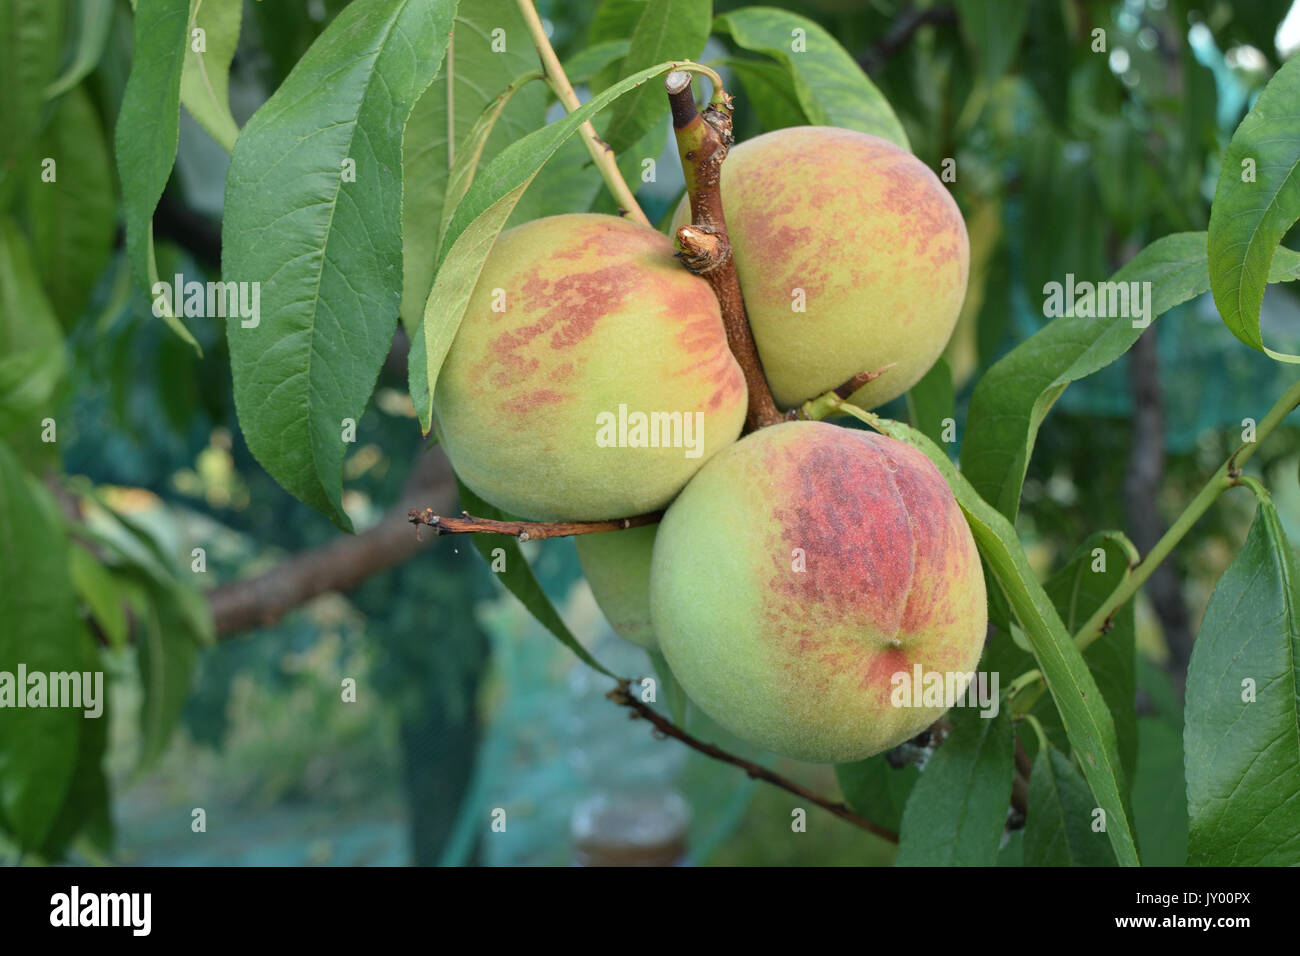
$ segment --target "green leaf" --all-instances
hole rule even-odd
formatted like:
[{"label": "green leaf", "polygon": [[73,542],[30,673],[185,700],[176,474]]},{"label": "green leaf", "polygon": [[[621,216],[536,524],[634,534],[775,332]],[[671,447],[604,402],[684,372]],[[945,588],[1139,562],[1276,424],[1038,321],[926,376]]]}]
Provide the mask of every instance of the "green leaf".
[{"label": "green leaf", "polygon": [[[242,0],[194,0],[191,25],[187,39],[180,89],[180,101],[200,125],[228,152],[232,151],[240,130],[230,111],[228,95],[229,69],[240,35]],[[205,51],[197,52],[194,30],[203,30]]]},{"label": "green leaf", "polygon": [[113,0],[77,0],[76,26],[77,44],[73,59],[62,75],[46,87],[44,94],[47,99],[52,99],[73,88],[96,68],[103,54],[113,18]]},{"label": "green leaf", "polygon": [[1040,751],[1034,763],[1029,783],[1024,836],[1024,866],[1113,866],[1116,862],[1114,852],[1104,832],[1093,830],[1096,805],[1086,782],[1068,756],[1050,746]]},{"label": "green leaf", "polygon": [[[1066,565],[1051,577],[1044,587],[1061,617],[1067,633],[1074,634],[1126,579],[1132,566],[1137,564],[1139,556],[1135,548],[1121,532],[1111,531],[1093,534],[1077,549]],[[1136,689],[1136,634],[1133,602],[1128,602],[1113,616],[1111,628],[1086,648],[1083,655],[1115,722],[1117,745],[1126,780],[1131,780],[1137,764]],[[1043,701],[1035,711],[1050,736],[1062,741],[1065,736],[1058,714]]]},{"label": "green leaf", "polygon": [[676,678],[662,653],[655,651],[648,651],[658,681],[659,697],[666,707],[670,718],[676,725],[684,727],[686,722],[688,702],[684,689]]},{"label": "green leaf", "polygon": [[1220,580],[1205,611],[1189,663],[1186,690],[1184,745],[1190,831],[1187,863],[1195,865],[1300,865],[1300,623],[1297,619],[1296,562],[1271,499],[1261,493],[1257,514],[1244,546]]},{"label": "green leaf", "polygon": [[64,4],[50,0],[0,0],[0,110],[0,214],[5,212],[22,186],[37,183],[40,172],[33,149],[39,131],[45,89],[56,73],[61,49],[61,29]]},{"label": "green leaf", "polygon": [[85,718],[83,709],[56,707],[17,708],[17,699],[27,700],[28,687],[16,685],[20,664],[28,675],[94,670],[93,647],[76,614],[76,597],[68,571],[66,531],[47,492],[27,476],[7,445],[0,443],[0,578],[5,584],[0,590],[0,672],[7,676],[0,688],[5,704],[0,725],[0,810],[18,845],[33,850],[46,841],[72,780]]},{"label": "green leaf", "polygon": [[187,610],[177,601],[181,591],[164,589],[149,581],[145,588],[147,599],[140,615],[137,638],[138,664],[143,694],[140,716],[142,740],[137,767],[137,774],[154,766],[165,750],[178,721],[192,685],[200,638],[192,632]]},{"label": "green leaf", "polygon": [[[1023,482],[1039,426],[1068,385],[1110,364],[1132,346],[1142,332],[1129,317],[1092,318],[1064,316],[1056,318],[993,365],[980,380],[972,396],[962,448],[962,470],[977,492],[1010,519],[1017,513]],[[1110,282],[1151,282],[1149,306],[1151,320],[1209,290],[1205,232],[1168,235],[1150,244],[1111,277]],[[1300,254],[1279,255],[1270,281],[1289,281],[1300,266]]]},{"label": "green leaf", "polygon": [[412,341],[409,369],[411,395],[423,430],[428,433],[432,420],[432,394],[439,372],[462,319],[470,296],[493,243],[524,192],[546,162],[585,121],[626,92],[675,67],[674,62],[654,66],[615,83],[569,115],[534,132],[503,150],[477,177],[456,210],[443,242],[435,279],[424,309],[424,319]]},{"label": "green leaf", "polygon": [[81,836],[102,853],[110,852],[113,838],[113,827],[110,809],[110,788],[103,764],[107,748],[108,727],[110,722],[107,689],[106,683],[101,689],[103,710],[100,717],[83,719],[76,761],[68,791],[40,851],[45,860],[61,860],[73,840]]},{"label": "green leaf", "polygon": [[1015,58],[1025,32],[1032,2],[1007,2],[1003,0],[958,0],[957,6],[962,34],[986,82],[991,83],[1000,77]]},{"label": "green leaf", "polygon": [[627,55],[632,41],[626,39],[611,39],[586,47],[575,54],[562,64],[565,73],[572,85],[577,86],[588,82],[596,73],[621,60]]},{"label": "green leaf", "polygon": [[133,58],[115,133],[115,147],[125,213],[127,248],[136,284],[148,289],[152,256],[151,219],[173,168],[177,150],[181,78],[185,58],[189,0],[141,0],[135,15]]},{"label": "green leaf", "polygon": [[34,256],[40,278],[64,327],[69,329],[79,319],[98,280],[110,260],[117,223],[111,157],[93,105],[85,89],[77,86],[60,99],[52,120],[40,139],[40,157],[54,159],[55,181],[36,181],[26,193]]},{"label": "green leaf", "polygon": [[[507,96],[502,87],[537,67],[537,57],[515,0],[478,0],[459,9],[453,29],[452,54],[444,68],[417,100],[403,135],[403,286],[400,313],[404,328],[411,335],[420,321],[433,278],[442,229],[481,161],[489,160],[511,143],[544,124],[547,92],[541,84],[510,88]],[[493,50],[492,30],[504,29],[505,51]],[[459,170],[453,200],[447,200],[451,170]],[[449,72],[453,76],[450,98],[447,79]]]},{"label": "green leaf", "polygon": [[455,0],[358,0],[344,9],[315,42],[275,94],[252,117],[237,140],[227,179],[223,241],[223,279],[259,285],[262,322],[245,328],[239,315],[229,317],[227,326],[238,418],[251,452],[283,487],[348,531],[352,525],[341,504],[344,423],[361,419],[394,334],[402,288],[402,131],[416,101],[438,72],[451,30]]},{"label": "green leaf", "polygon": [[763,129],[768,131],[795,126],[810,125],[810,121],[799,101],[792,74],[786,67],[777,63],[750,59],[728,58],[724,63],[739,78],[744,94],[737,105],[748,105],[753,108]]},{"label": "green leaf", "polygon": [[864,760],[835,765],[837,779],[846,804],[857,814],[895,832],[900,828],[906,803],[920,775],[917,765],[909,764],[899,768],[892,767],[883,753]]},{"label": "green leaf", "polygon": [[950,711],[953,729],[928,762],[912,790],[902,816],[897,866],[986,866],[995,864],[1009,804],[1014,770],[1013,734],[1009,714],[1003,709],[993,718],[984,718],[977,709],[959,708]]},{"label": "green leaf", "polygon": [[941,356],[926,374],[907,393],[908,414],[911,425],[941,447],[949,444],[944,440],[945,420],[951,419],[955,421],[955,400],[953,379],[951,369],[946,359]]},{"label": "green leaf", "polygon": [[[1233,135],[1225,155],[1211,211],[1208,243],[1210,280],[1214,299],[1225,324],[1243,342],[1275,359],[1291,363],[1300,362],[1300,356],[1277,352],[1264,345],[1259,323],[1261,303],[1275,253],[1283,237],[1300,216],[1300,59],[1292,57],[1276,72]],[[1249,182],[1246,163],[1252,168]]]},{"label": "green leaf", "polygon": [[1184,764],[1181,730],[1163,720],[1144,716],[1138,720],[1139,745],[1137,771],[1132,790],[1134,824],[1142,850],[1143,861],[1145,866],[1184,866],[1187,859],[1188,821],[1186,791],[1178,782],[1182,777]]},{"label": "green leaf", "polygon": [[849,53],[823,28],[809,19],[787,11],[764,7],[747,7],[721,14],[715,22],[715,29],[726,32],[740,48],[771,56],[789,70],[801,107],[814,125],[829,125],[853,129],[887,139],[906,149],[910,147],[902,125],[884,97]]},{"label": "green leaf", "polygon": [[[712,0],[650,0],[644,5],[631,36],[629,50],[620,67],[621,75],[629,75],[666,60],[693,60],[698,57],[709,37],[712,20]],[[648,85],[630,91],[613,110],[603,137],[616,154],[622,154],[658,124],[662,125],[669,108],[668,100],[662,88]]]},{"label": "green leaf", "polygon": [[1093,677],[1041,584],[1037,581],[1011,523],[981,497],[940,448],[923,435],[903,425],[843,405],[843,409],[890,436],[914,445],[931,459],[951,487],[971,529],[975,542],[1030,642],[1036,660],[1063,721],[1069,740],[1099,806],[1106,810],[1107,830],[1121,865],[1138,865],[1138,858],[1122,796],[1126,788],[1113,719]]},{"label": "green leaf", "polygon": [[83,547],[74,545],[69,549],[69,572],[77,593],[88,605],[91,615],[112,647],[118,649],[125,647],[128,635],[128,626],[119,589],[111,574],[93,553]]},{"label": "green leaf", "polygon": [[[475,547],[490,564],[499,560],[504,561],[504,571],[496,572],[502,583],[524,606],[532,616],[586,664],[601,673],[611,677],[616,676],[597,662],[567,627],[534,575],[515,538],[503,535],[474,533],[470,537]],[[509,520],[509,516],[480,499],[457,480],[462,508],[478,517],[493,520]]]},{"label": "green leaf", "polygon": [[39,440],[43,418],[54,416],[56,392],[65,370],[65,358],[62,332],[38,281],[27,245],[16,225],[6,217],[0,217],[0,438],[8,439],[25,461],[52,454],[53,448]]}]

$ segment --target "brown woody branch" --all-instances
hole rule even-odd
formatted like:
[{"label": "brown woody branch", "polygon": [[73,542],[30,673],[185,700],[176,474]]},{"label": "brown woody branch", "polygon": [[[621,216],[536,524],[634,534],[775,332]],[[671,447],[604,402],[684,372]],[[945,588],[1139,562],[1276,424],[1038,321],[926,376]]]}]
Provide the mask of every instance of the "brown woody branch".
[{"label": "brown woody branch", "polygon": [[457,517],[439,515],[431,508],[409,510],[408,523],[435,528],[437,535],[472,533],[487,533],[509,535],[524,541],[624,530],[659,522],[663,515],[662,510],[630,517],[599,521],[569,521],[551,522],[505,521],[475,517],[464,511]]},{"label": "brown woody branch", "polygon": [[722,750],[714,745],[701,741],[659,714],[636,697],[630,687],[630,681],[623,679],[606,696],[616,703],[633,711],[633,717],[647,720],[662,734],[676,739],[711,758],[743,769],[750,778],[764,781],[817,805],[843,820],[891,842],[898,843],[898,834],[856,814],[842,803],[834,802],[809,790],[801,785],[752,762]]},{"label": "brown woody branch", "polygon": [[208,594],[218,637],[229,637],[249,629],[270,626],[285,614],[314,597],[330,592],[349,592],[373,575],[406,562],[425,546],[411,530],[406,515],[411,506],[432,500],[449,508],[454,507],[457,491],[451,468],[442,450],[434,449],[423,454],[408,479],[401,499],[375,526],[358,535],[342,536],[323,546],[302,552],[260,575],[224,584]]},{"label": "brown woody branch", "polygon": [[668,73],[665,84],[672,110],[674,130],[683,167],[692,215],[692,223],[677,230],[679,256],[689,270],[708,281],[719,303],[730,350],[743,371],[749,393],[745,433],[786,419],[777,408],[768,384],[748,320],[726,228],[721,199],[721,166],[733,141],[731,97],[721,88],[715,89],[710,103],[702,114],[696,106],[689,72],[677,70]]}]

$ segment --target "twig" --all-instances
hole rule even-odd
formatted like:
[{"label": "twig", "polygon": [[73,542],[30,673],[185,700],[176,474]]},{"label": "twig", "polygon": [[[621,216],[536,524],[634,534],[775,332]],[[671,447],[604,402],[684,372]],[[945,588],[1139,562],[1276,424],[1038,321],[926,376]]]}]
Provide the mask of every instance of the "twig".
[{"label": "twig", "polygon": [[676,69],[668,74],[664,83],[672,109],[674,130],[682,163],[692,214],[692,223],[677,230],[680,255],[687,268],[706,279],[718,300],[730,349],[743,372],[749,393],[745,432],[786,420],[777,407],[765,376],[747,316],[725,223],[721,195],[721,166],[733,141],[731,97],[719,86],[714,89],[711,102],[701,115],[694,100],[690,73]]},{"label": "twig", "polygon": [[[587,120],[581,127],[582,137],[593,161],[623,214],[646,226],[652,226],[620,172],[613,151],[600,137],[591,122]],[[532,0],[518,0],[518,5],[539,55],[546,80],[568,113],[575,112],[581,104],[549,40]]]},{"label": "twig", "polygon": [[408,561],[423,548],[408,526],[405,513],[415,502],[434,500],[453,506],[457,491],[450,466],[440,448],[423,453],[406,482],[401,500],[388,511],[378,524],[357,535],[343,535],[322,546],[302,552],[257,576],[224,584],[207,594],[218,638],[227,638],[251,629],[270,626],[287,613],[322,593],[351,591],[370,576]]},{"label": "twig", "polygon": [[845,821],[891,842],[898,843],[898,834],[856,814],[842,803],[836,803],[811,791],[799,784],[752,762],[724,751],[714,745],[701,741],[659,714],[637,698],[631,691],[629,680],[623,679],[606,696],[618,704],[632,710],[635,716],[647,720],[662,734],[676,739],[709,757],[742,769],[751,778],[765,781],[813,803]]},{"label": "twig", "polygon": [[565,521],[553,522],[505,521],[475,517],[464,511],[457,517],[439,515],[431,508],[409,510],[407,519],[410,523],[434,528],[438,535],[472,533],[486,533],[507,535],[526,541],[623,530],[656,523],[662,519],[663,512],[659,511],[623,518],[599,521]]},{"label": "twig", "polygon": [[957,18],[956,10],[950,6],[941,6],[919,9],[909,5],[889,27],[879,41],[859,57],[859,63],[868,74],[877,74],[889,59],[908,44],[920,27],[928,23],[954,23]]}]

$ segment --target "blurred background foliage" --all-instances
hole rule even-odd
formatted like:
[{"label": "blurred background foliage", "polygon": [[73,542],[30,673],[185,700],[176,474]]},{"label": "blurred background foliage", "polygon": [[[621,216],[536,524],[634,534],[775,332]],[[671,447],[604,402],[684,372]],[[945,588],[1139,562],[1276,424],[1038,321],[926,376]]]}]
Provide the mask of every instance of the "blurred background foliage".
[{"label": "blurred background foliage", "polygon": [[[891,847],[814,809],[805,834],[791,831],[792,798],[652,735],[602,698],[608,687],[557,644],[501,589],[469,542],[444,537],[403,567],[371,577],[354,594],[317,599],[274,626],[202,650],[180,730],[155,768],[137,775],[139,677],[119,660],[108,752],[116,840],[79,843],[80,858],[136,863],[569,863],[576,858],[572,830],[601,794],[658,794],[657,819],[686,824],[687,859],[700,864],[889,863]],[[932,169],[956,158],[955,193],[972,234],[972,285],[949,355],[960,422],[980,371],[1044,323],[1039,289],[1066,274],[1101,280],[1147,242],[1172,231],[1205,229],[1222,151],[1238,121],[1278,64],[1300,46],[1300,3],[1115,0],[815,0],[781,5],[822,23],[863,66],[901,116],[914,150]],[[189,541],[204,540],[212,583],[248,576],[336,535],[326,519],[290,497],[256,465],[239,437],[223,335],[214,323],[195,328],[205,355],[201,360],[151,315],[147,299],[132,287],[120,238],[85,279],[86,307],[59,317],[69,331],[72,368],[59,444],[67,474],[88,476],[114,508],[137,518],[186,565]],[[1036,566],[1045,574],[1093,530],[1125,527],[1145,550],[1151,522],[1174,515],[1240,438],[1243,418],[1261,416],[1293,373],[1234,341],[1205,295],[1163,318],[1125,359],[1069,390],[1042,430],[1026,484],[1020,529]],[[1141,777],[1157,781],[1178,766],[1179,670],[1214,583],[1244,539],[1254,504],[1230,495],[1197,526],[1139,606]],[[178,162],[156,220],[160,275],[217,278],[225,152],[183,111]],[[229,84],[234,117],[243,124],[343,5],[343,0],[249,2]],[[402,370],[387,368],[345,468],[346,507],[360,529],[398,498],[417,432]],[[530,545],[539,578],[579,638],[619,673],[651,674],[643,652],[614,638],[582,581],[570,541]],[[772,83],[768,62],[730,48],[725,37],[712,39],[700,59],[717,64],[737,98],[737,139],[808,120]],[[603,38],[627,36],[638,0],[540,0],[562,60]],[[85,84],[87,120],[112,131],[130,64],[131,16],[127,0],[116,0],[103,55]],[[526,198],[521,215],[612,208],[592,168],[563,149]],[[665,121],[622,158],[632,169],[657,156],[657,175],[638,194],[652,220],[661,221],[681,195],[681,174]],[[1300,434],[1286,428],[1256,457],[1293,536],[1300,534]],[[1160,832],[1179,811],[1163,787],[1138,787],[1133,798],[1146,862],[1182,862],[1178,836]],[[1295,293],[1273,285],[1264,302],[1265,337],[1284,350],[1299,336]],[[781,770],[825,792],[836,790],[833,770],[775,761]],[[1157,447],[1133,441],[1136,417],[1156,415]],[[506,810],[510,840],[488,831],[494,809]],[[1157,483],[1137,486],[1125,477],[1155,462]],[[339,707],[340,681],[357,680],[357,703]],[[192,808],[207,811],[207,834],[190,832]],[[1105,31],[1105,51],[1094,51],[1094,29]],[[744,5],[716,0],[716,13]]]}]

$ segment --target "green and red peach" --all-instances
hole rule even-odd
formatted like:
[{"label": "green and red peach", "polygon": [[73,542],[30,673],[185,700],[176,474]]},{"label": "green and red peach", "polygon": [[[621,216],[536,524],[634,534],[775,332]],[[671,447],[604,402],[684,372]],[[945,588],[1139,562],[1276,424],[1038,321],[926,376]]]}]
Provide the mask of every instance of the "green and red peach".
[{"label": "green and red peach", "polygon": [[648,525],[619,531],[579,535],[574,539],[580,564],[598,605],[612,628],[625,639],[651,651],[659,649],[651,626],[649,600],[649,575],[657,525]]},{"label": "green and red peach", "polygon": [[[745,417],[747,394],[742,373],[728,348],[717,301],[706,281],[686,271],[674,257],[671,242],[653,229],[610,216],[573,213],[536,220],[501,234],[488,257],[435,387],[434,405],[439,436],[460,478],[484,500],[519,517],[542,520],[600,520],[633,515],[663,508],[712,455],[735,440]],[[634,414],[704,414],[698,455],[683,447],[601,447],[597,440],[601,416],[615,415],[622,404]]]},{"label": "green and red peach", "polygon": [[944,706],[893,706],[893,676],[898,673],[970,673],[979,662],[986,630],[986,596],[980,562],[968,527],[949,487],[933,464],[916,448],[891,438],[817,422],[792,422],[761,429],[721,452],[696,475],[666,513],[656,536],[651,566],[650,603],[653,628],[663,654],[689,697],[714,719],[743,738],[781,755],[817,762],[853,761],[881,752],[918,734],[942,714]]},{"label": "green and red peach", "polygon": [[[790,127],[761,135],[734,146],[722,166],[721,191],[728,232],[751,327],[767,378],[779,406],[788,409],[839,386],[860,372],[891,368],[853,394],[852,403],[873,408],[905,392],[930,369],[949,341],[965,296],[969,267],[969,244],[961,212],[938,177],[911,153],[881,138],[850,130],[827,127]],[[673,232],[690,218],[685,201],[673,220]]]}]

